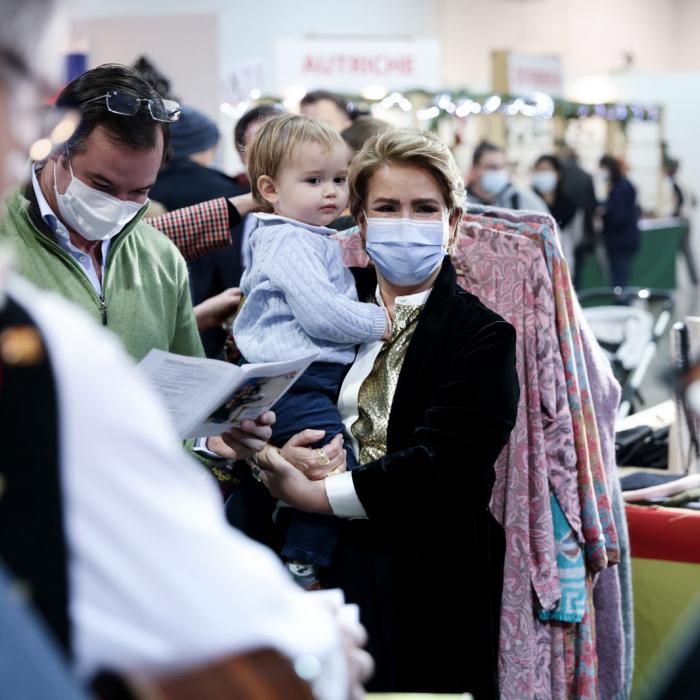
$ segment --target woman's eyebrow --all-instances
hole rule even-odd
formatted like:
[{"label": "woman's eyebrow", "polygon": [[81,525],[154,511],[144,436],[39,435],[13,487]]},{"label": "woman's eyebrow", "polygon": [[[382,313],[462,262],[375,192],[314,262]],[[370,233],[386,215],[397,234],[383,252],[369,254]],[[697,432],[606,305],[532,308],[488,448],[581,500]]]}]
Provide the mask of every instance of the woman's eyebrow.
[{"label": "woman's eyebrow", "polygon": [[395,205],[399,203],[399,200],[387,197],[378,197],[373,200],[373,204],[382,203],[393,204]]},{"label": "woman's eyebrow", "polygon": [[440,204],[437,200],[430,198],[422,198],[420,199],[415,199],[411,201],[412,205],[425,205],[427,204],[435,206],[440,206]]}]

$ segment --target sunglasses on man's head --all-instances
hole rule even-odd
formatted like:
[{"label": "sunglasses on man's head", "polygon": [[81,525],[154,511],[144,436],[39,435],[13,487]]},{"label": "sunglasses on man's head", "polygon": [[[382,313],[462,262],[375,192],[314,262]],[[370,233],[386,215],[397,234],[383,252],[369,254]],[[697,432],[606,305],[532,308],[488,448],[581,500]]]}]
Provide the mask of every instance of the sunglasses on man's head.
[{"label": "sunglasses on man's head", "polygon": [[140,98],[119,90],[111,90],[103,95],[87,100],[82,104],[85,104],[103,99],[109,112],[123,116],[134,116],[139,112],[142,103],[147,103],[150,115],[154,120],[164,122],[175,122],[180,118],[181,108],[178,102],[169,99],[155,98]]}]

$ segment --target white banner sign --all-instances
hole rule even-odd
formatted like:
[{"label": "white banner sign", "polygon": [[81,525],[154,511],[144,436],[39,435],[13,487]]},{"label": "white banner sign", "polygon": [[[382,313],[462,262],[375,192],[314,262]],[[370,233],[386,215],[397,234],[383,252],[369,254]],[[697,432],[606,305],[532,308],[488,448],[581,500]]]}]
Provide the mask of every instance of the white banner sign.
[{"label": "white banner sign", "polygon": [[508,91],[514,95],[526,95],[535,92],[541,92],[553,96],[561,96],[563,88],[563,79],[561,61],[558,56],[535,56],[523,54],[508,53]]},{"label": "white banner sign", "polygon": [[284,39],[275,42],[277,89],[283,92],[291,87],[303,87],[307,89],[324,89],[346,93],[361,93],[364,88],[378,86],[391,90],[412,88],[439,89],[441,82],[440,46],[438,41],[425,39],[369,41],[350,40]]}]

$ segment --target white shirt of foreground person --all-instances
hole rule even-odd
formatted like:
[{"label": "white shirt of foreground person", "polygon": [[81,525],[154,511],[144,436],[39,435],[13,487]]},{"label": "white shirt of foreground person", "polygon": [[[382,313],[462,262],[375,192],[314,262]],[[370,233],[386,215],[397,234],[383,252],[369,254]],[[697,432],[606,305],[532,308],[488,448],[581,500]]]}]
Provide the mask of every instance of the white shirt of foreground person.
[{"label": "white shirt of foreground person", "polygon": [[348,697],[347,667],[336,622],[323,603],[296,587],[272,553],[232,529],[224,519],[220,495],[210,474],[186,456],[157,400],[140,380],[118,342],[79,311],[54,295],[37,291],[22,280],[12,277],[7,287],[9,294],[31,314],[45,338],[56,381],[60,427],[60,462],[69,563],[70,614],[76,670],[81,678],[86,679],[99,669],[162,672],[261,647],[273,647],[293,660],[319,661],[321,672],[313,686],[316,697],[334,700]]},{"label": "white shirt of foreground person", "polygon": [[[355,360],[346,375],[339,394],[338,409],[342,421],[345,427],[345,436],[350,443],[357,460],[359,457],[359,446],[351,430],[352,426],[359,418],[358,400],[360,388],[372,370],[376,359],[384,344],[384,340],[361,345]],[[328,500],[334,515],[343,518],[366,518],[367,514],[356,493],[351,472],[345,472],[326,477],[325,483]],[[396,297],[395,305],[423,306],[426,302],[433,288],[410,295]],[[374,296],[378,304],[384,309],[384,303],[378,286]]]}]

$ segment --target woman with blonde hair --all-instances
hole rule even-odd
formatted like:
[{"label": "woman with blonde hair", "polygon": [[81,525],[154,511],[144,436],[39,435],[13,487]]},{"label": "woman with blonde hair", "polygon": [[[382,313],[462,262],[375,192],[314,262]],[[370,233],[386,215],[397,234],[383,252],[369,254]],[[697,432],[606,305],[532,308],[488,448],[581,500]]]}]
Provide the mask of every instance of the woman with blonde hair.
[{"label": "woman with blonde hair", "polygon": [[298,446],[299,440],[279,451],[267,445],[257,456],[255,472],[275,496],[303,510],[336,515],[343,524],[339,547],[323,584],[342,587],[349,601],[359,604],[377,669],[369,689],[386,691],[471,692],[479,699],[497,697],[497,652],[504,549],[504,532],[488,510],[496,462],[514,424],[519,394],[515,365],[514,328],[459,287],[448,252],[458,230],[464,198],[463,182],[450,151],[436,136],[414,129],[388,129],[367,142],[353,163],[349,175],[350,203],[373,267],[354,271],[360,299],[384,305],[394,320],[390,339],[361,346],[340,390],[339,410],[361,466],[323,479],[322,469],[311,468],[326,456]]}]

